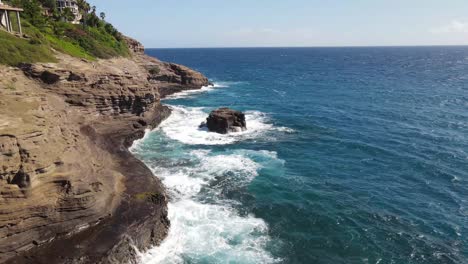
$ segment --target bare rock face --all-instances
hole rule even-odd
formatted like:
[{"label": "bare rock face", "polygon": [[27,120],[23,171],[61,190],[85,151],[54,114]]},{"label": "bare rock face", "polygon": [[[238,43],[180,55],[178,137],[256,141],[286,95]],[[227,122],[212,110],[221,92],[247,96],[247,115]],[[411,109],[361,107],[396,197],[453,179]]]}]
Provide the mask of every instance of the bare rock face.
[{"label": "bare rock face", "polygon": [[136,40],[129,37],[123,36],[124,39],[127,44],[128,47],[130,51],[136,54],[144,54],[144,47],[141,43]]},{"label": "bare rock face", "polygon": [[209,131],[218,133],[222,134],[226,134],[230,132],[241,132],[247,129],[246,123],[245,116],[242,112],[234,110],[227,108],[219,108],[219,109],[212,111],[207,119],[206,125]]},{"label": "bare rock face", "polygon": [[198,89],[204,86],[208,86],[212,85],[206,77],[200,73],[189,68],[184,66],[172,63],[161,62],[153,58],[145,61],[150,62],[145,65],[150,74],[147,80],[151,83],[163,83],[167,85],[160,86],[159,91],[161,98],[165,97],[176,92],[180,92],[185,90]]},{"label": "bare rock face", "polygon": [[0,180],[4,183],[2,184],[8,183],[12,183],[15,177],[19,172],[22,164],[21,159],[20,150],[16,138],[8,135],[3,135],[5,136],[0,136],[0,165],[1,163],[0,172]]},{"label": "bare rock face", "polygon": [[155,79],[161,81],[180,84],[185,86],[192,87],[203,86],[208,84],[208,79],[199,73],[188,68],[184,66],[172,63],[164,63],[166,71],[162,72],[154,77]]},{"label": "bare rock face", "polygon": [[[15,68],[0,66],[0,163],[0,263],[124,263],[135,262],[135,249],[144,250],[161,242],[167,234],[169,226],[166,193],[161,183],[142,162],[132,156],[128,149],[132,141],[143,136],[145,128],[157,126],[171,112],[159,102],[162,89],[166,95],[185,89],[197,89],[209,82],[203,75],[182,66],[175,67],[142,54],[142,46],[133,43],[133,58],[119,58],[90,62],[58,54],[58,63],[41,63]],[[163,75],[172,77],[156,79]],[[150,70],[157,67],[159,71]]]}]

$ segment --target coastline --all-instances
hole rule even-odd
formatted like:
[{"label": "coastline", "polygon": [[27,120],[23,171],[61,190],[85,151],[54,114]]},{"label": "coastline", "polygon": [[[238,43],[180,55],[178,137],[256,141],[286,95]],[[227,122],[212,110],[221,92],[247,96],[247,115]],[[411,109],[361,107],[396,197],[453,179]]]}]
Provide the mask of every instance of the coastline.
[{"label": "coastline", "polygon": [[[55,223],[46,224],[37,228],[32,234],[30,229],[25,229],[21,235],[25,245],[6,253],[3,248],[0,262],[15,263],[137,263],[137,250],[142,251],[159,244],[167,235],[170,223],[167,217],[167,200],[165,188],[144,163],[131,154],[128,149],[134,141],[143,137],[146,129],[154,128],[170,115],[170,109],[159,102],[161,98],[180,91],[200,89],[209,83],[206,77],[183,66],[162,62],[143,54],[143,47],[132,42],[133,55],[131,59],[120,59],[99,62],[100,71],[99,80],[90,85],[95,65],[87,62],[80,62],[61,56],[59,64],[40,64],[23,66],[20,72],[15,69],[12,74],[16,79],[24,72],[25,81],[32,81],[48,96],[65,101],[63,114],[77,116],[80,137],[84,137],[96,152],[96,156],[106,155],[105,161],[112,164],[97,164],[97,166],[109,167],[110,174],[105,176],[112,191],[102,190],[106,183],[99,179],[104,176],[99,174],[88,176],[98,183],[92,191],[86,190],[88,197],[83,197],[83,191],[75,190],[75,181],[82,182],[79,174],[65,181],[66,191],[61,190],[60,196],[79,199],[72,208],[60,211],[63,216]],[[155,75],[149,69],[156,66],[162,71]],[[114,91],[121,94],[116,101],[113,95]],[[47,232],[48,226],[54,226],[54,232]],[[106,89],[96,90],[96,85],[101,85]],[[72,80],[69,76],[80,76]],[[83,86],[90,87],[85,92]],[[37,236],[41,237],[42,241],[36,240]],[[67,221],[68,216],[74,221]],[[16,220],[12,217],[11,222]]]},{"label": "coastline", "polygon": [[[134,141],[143,137],[145,132],[143,128],[137,131],[130,131],[123,123],[121,127],[113,125],[111,130],[100,136],[93,127],[86,127],[84,132],[100,147],[110,152],[119,166],[120,171],[125,177],[125,183],[126,188],[122,195],[123,199],[111,217],[81,232],[60,238],[33,250],[27,252],[19,257],[11,259],[6,263],[29,263],[33,261],[37,263],[134,263],[137,258],[135,247],[140,250],[157,245],[166,237],[170,225],[167,215],[167,203],[166,192],[160,180],[154,176],[147,166],[133,155],[128,149]],[[170,114],[170,110],[165,106],[161,106],[160,111],[154,117],[151,124],[147,127],[155,128]],[[133,198],[145,193],[145,197]]]}]

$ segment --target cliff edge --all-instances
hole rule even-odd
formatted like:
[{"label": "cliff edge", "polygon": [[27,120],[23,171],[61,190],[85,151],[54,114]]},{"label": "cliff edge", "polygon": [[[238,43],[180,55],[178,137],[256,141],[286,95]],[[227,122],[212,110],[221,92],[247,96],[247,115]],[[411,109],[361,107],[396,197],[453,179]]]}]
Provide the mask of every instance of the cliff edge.
[{"label": "cliff edge", "polygon": [[184,66],[163,62],[145,55],[143,46],[133,39],[125,38],[133,55],[129,58],[117,58],[92,62],[57,53],[58,63],[23,64],[18,67],[0,66],[0,182],[0,262],[13,263],[127,263],[136,261],[136,249],[144,250],[161,242],[167,234],[169,226],[167,215],[167,196],[161,183],[144,164],[129,153],[128,148],[134,140],[143,136],[145,129],[155,127],[170,114],[170,110],[161,104],[160,97],[183,90],[200,88],[210,83],[203,75]]}]

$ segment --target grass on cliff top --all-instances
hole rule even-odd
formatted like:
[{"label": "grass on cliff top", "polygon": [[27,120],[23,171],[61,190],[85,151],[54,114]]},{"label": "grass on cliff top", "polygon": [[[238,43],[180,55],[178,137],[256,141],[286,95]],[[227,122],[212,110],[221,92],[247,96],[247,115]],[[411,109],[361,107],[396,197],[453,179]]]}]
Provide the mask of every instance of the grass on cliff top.
[{"label": "grass on cliff top", "polygon": [[82,26],[72,25],[68,24],[68,28],[65,30],[63,38],[64,40],[77,46],[92,57],[108,59],[109,58],[122,56],[125,57],[130,55],[127,45],[124,41],[115,37],[107,32],[105,28],[101,27],[91,27],[83,28]]},{"label": "grass on cliff top", "polygon": [[[42,10],[39,6],[40,1],[36,0],[11,0],[6,2],[25,9],[21,14],[22,18],[21,22],[24,34],[28,37],[24,39],[19,38],[4,31],[0,30],[0,64],[5,64],[14,66],[20,63],[49,62],[57,61],[53,54],[53,50],[75,57],[90,60],[94,60],[98,58],[108,59],[114,57],[125,57],[130,56],[129,50],[121,34],[110,24],[98,18],[95,13],[90,13],[86,15],[87,19],[87,26],[73,24],[65,22],[63,18],[57,17],[46,17],[42,15]],[[16,32],[16,16],[10,16]]]},{"label": "grass on cliff top", "polygon": [[26,39],[22,39],[0,29],[0,64],[4,64],[14,66],[20,63],[47,62],[52,62],[56,61],[52,49],[56,50],[74,57],[90,60],[94,60],[98,58],[106,59],[121,56],[126,57],[130,55],[127,45],[122,41],[116,39],[102,29],[94,28],[82,29],[80,25],[74,25],[70,24],[62,25],[63,35],[54,34],[51,29],[40,30],[26,22],[22,22],[23,28],[23,32],[29,37]]},{"label": "grass on cliff top", "polygon": [[55,62],[56,60],[51,51],[49,47],[44,45],[38,45],[29,41],[31,40],[21,39],[1,30],[0,31],[0,63],[13,66],[17,65],[20,63],[45,62]]},{"label": "grass on cliff top", "polygon": [[49,42],[52,47],[58,51],[69,55],[74,57],[86,59],[91,61],[96,59],[96,58],[87,53],[84,49],[68,41],[55,37],[51,35],[47,35],[46,38]]}]

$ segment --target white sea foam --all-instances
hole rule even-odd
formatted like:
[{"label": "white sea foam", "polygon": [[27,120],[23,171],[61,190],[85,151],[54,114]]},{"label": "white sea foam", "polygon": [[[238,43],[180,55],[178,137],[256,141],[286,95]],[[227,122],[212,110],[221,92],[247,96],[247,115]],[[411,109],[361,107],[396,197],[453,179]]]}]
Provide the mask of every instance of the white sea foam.
[{"label": "white sea foam", "polygon": [[265,133],[273,130],[289,133],[294,131],[285,127],[275,127],[270,123],[267,115],[261,112],[255,111],[246,111],[247,130],[242,132],[232,133],[226,134],[226,135],[208,132],[206,128],[199,128],[200,124],[205,121],[208,114],[204,111],[204,108],[196,107],[190,107],[172,106],[172,113],[170,117],[161,124],[160,129],[170,138],[186,144],[197,145],[220,145],[231,144],[238,141],[262,137],[264,140],[272,139],[271,137],[265,136]]},{"label": "white sea foam", "polygon": [[221,82],[219,83],[213,83],[213,85],[205,86],[204,85],[201,89],[189,90],[183,91],[178,93],[166,96],[164,99],[176,99],[185,98],[202,93],[208,92],[213,90],[217,88],[225,88],[229,86],[228,83],[225,83]]},{"label": "white sea foam", "polygon": [[275,159],[277,155],[273,152],[261,151],[240,151],[224,155],[214,155],[209,151],[203,150],[190,151],[191,162],[185,165],[166,167],[153,166],[154,173],[159,176],[171,193],[171,201],[169,205],[169,217],[171,224],[169,234],[160,247],[154,248],[148,252],[140,255],[141,262],[145,264],[168,263],[273,263],[278,261],[265,248],[270,239],[268,235],[268,226],[264,221],[251,215],[241,216],[232,205],[233,201],[220,200],[209,203],[202,202],[200,199],[203,195],[202,189],[214,181],[224,178],[232,181],[232,177],[236,177],[234,182],[241,185],[250,182],[257,175],[261,165],[250,159],[247,154],[253,153],[269,159]]},{"label": "white sea foam", "polygon": [[248,182],[258,175],[257,171],[261,166],[248,158],[240,154],[222,155],[209,155],[210,151],[204,150],[195,150],[190,153],[193,158],[197,161],[195,166],[180,166],[162,167],[156,166],[152,168],[154,174],[159,176],[163,181],[166,187],[178,198],[189,198],[198,194],[203,186],[208,184],[217,177],[221,177],[227,173],[231,173],[231,177],[237,177],[237,183],[240,184]]},{"label": "white sea foam", "polygon": [[160,247],[151,250],[141,256],[142,262],[146,264],[167,263],[271,263],[276,261],[264,248],[269,239],[266,233],[268,229],[264,221],[253,216],[241,217],[231,208],[219,205],[205,204],[188,199],[184,199],[169,204],[169,218],[171,222],[171,228],[167,238]]},{"label": "white sea foam", "polygon": [[130,152],[135,152],[140,144],[148,137],[151,131],[150,129],[145,129],[145,131],[144,136],[140,139],[135,140],[132,145],[129,149]]},{"label": "white sea foam", "polygon": [[296,131],[294,129],[286,127],[277,127],[274,129],[281,132],[290,133],[295,133]]}]

